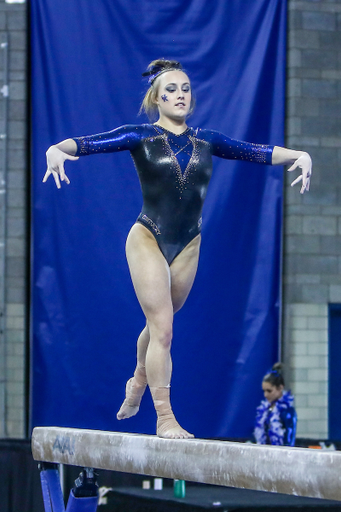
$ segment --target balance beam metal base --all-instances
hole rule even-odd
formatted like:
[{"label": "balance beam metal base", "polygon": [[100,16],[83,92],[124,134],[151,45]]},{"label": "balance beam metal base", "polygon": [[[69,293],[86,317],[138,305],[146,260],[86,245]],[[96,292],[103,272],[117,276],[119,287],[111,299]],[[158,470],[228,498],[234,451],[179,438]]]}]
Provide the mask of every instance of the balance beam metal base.
[{"label": "balance beam metal base", "polygon": [[271,446],[198,439],[178,440],[157,438],[157,436],[54,427],[37,427],[33,430],[32,441],[32,453],[35,460],[145,475],[225,486],[336,500],[341,500],[341,452],[325,451],[311,449]]}]

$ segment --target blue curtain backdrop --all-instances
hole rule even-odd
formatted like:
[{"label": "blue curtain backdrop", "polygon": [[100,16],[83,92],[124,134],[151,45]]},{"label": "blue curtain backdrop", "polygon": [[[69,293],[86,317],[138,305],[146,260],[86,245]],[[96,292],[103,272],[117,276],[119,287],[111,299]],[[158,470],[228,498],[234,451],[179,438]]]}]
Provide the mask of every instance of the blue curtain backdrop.
[{"label": "blue curtain backdrop", "polygon": [[[233,138],[262,143],[283,145],[286,1],[282,0],[120,0],[31,0],[32,70],[32,211],[33,225],[31,401],[31,426],[51,425],[150,433],[155,433],[155,415],[148,391],[136,418],[117,422],[116,413],[124,397],[125,382],[132,374],[135,364],[136,339],[144,324],[144,318],[134,294],[125,259],[124,247],[127,234],[139,213],[142,202],[138,179],[129,154],[125,153],[84,157],[66,165],[71,184],[58,191],[52,179],[42,185],[47,147],[65,138],[107,131],[123,124],[147,122],[146,118],[136,116],[146,87],[141,75],[150,61],[159,57],[181,60],[191,78],[198,106],[188,124],[218,130]],[[172,396],[174,411],[181,424],[199,437],[226,436],[247,436],[251,434],[256,406],[261,398],[261,378],[278,357],[282,180],[282,168],[215,159],[213,176],[204,210],[202,254],[195,284],[184,308],[176,315],[174,328]]]}]

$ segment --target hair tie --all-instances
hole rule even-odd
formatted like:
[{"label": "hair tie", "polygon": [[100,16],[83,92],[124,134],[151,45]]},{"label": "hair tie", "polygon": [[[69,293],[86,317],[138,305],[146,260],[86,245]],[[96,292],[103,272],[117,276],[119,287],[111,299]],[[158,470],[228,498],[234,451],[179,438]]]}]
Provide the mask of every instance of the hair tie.
[{"label": "hair tie", "polygon": [[182,65],[178,62],[173,62],[172,65],[167,66],[167,67],[159,65],[155,65],[153,66],[148,70],[143,73],[142,74],[143,77],[150,77],[148,78],[148,82],[152,85],[155,80],[158,76],[164,72],[172,70],[182,70]]}]

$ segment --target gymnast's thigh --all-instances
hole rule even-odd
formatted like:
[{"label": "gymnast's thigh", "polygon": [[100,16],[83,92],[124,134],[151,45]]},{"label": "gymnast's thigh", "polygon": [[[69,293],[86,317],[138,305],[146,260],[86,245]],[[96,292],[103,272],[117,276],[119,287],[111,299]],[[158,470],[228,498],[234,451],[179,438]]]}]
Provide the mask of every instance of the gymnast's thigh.
[{"label": "gymnast's thigh", "polygon": [[168,322],[172,322],[173,310],[171,297],[170,270],[168,265],[154,237],[149,230],[139,223],[135,223],[128,235],[126,245],[126,254],[132,280],[136,294],[145,315],[148,321],[153,321],[156,317]]},{"label": "gymnast's thigh", "polygon": [[170,266],[171,278],[171,293],[174,313],[180,310],[184,304],[190,292],[196,275],[198,264],[200,251],[201,235],[199,234],[189,243],[173,261]]}]

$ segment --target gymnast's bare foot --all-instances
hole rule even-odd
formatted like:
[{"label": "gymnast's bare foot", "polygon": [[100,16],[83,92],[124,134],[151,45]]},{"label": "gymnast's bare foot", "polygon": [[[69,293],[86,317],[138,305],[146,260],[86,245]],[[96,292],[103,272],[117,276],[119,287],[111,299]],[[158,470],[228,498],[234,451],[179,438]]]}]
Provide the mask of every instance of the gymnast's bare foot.
[{"label": "gymnast's bare foot", "polygon": [[141,400],[143,395],[146,388],[146,384],[138,382],[135,377],[130,378],[126,385],[126,397],[120,409],[117,414],[117,419],[120,420],[129,418],[137,414],[139,410]]}]

